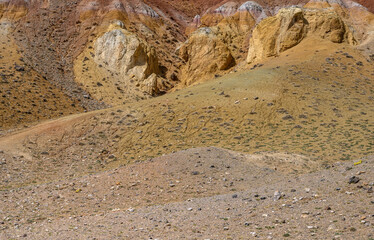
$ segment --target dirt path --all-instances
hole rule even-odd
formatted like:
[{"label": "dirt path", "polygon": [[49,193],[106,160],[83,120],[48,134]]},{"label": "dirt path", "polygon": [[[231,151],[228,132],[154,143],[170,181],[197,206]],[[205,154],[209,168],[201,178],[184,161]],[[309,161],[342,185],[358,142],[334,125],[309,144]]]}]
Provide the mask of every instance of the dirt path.
[{"label": "dirt path", "polygon": [[24,152],[23,142],[31,136],[40,135],[49,135],[50,138],[53,138],[54,134],[59,134],[69,128],[75,123],[83,120],[86,118],[91,116],[95,114],[94,112],[90,112],[90,113],[70,115],[65,117],[54,120],[49,120],[37,125],[27,129],[21,130],[18,132],[10,134],[12,135],[5,136],[0,138],[0,149],[7,152],[17,154],[24,154],[26,157],[28,154]]}]

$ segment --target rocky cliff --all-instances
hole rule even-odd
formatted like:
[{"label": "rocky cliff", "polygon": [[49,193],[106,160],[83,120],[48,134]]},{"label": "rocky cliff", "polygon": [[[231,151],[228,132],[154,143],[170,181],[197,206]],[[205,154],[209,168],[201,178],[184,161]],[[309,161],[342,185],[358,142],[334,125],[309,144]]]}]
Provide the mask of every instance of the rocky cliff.
[{"label": "rocky cliff", "polygon": [[260,60],[267,57],[277,56],[282,52],[293,47],[302,41],[305,37],[316,37],[329,40],[335,43],[339,43],[346,42],[353,45],[357,43],[348,27],[335,11],[331,10],[316,10],[297,8],[281,9],[276,16],[268,18],[263,21],[254,29],[250,44],[247,60],[249,63]]}]

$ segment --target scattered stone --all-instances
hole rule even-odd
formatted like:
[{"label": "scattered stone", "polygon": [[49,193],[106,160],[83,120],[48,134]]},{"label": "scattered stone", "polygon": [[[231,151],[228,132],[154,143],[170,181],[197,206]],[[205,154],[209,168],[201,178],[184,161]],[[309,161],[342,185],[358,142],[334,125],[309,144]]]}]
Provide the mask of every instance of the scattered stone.
[{"label": "scattered stone", "polygon": [[281,199],[282,195],[280,191],[275,191],[274,194],[274,201],[276,201],[280,199]]},{"label": "scattered stone", "polygon": [[329,227],[327,229],[327,231],[335,231],[336,230],[336,226],[333,224],[329,225]]},{"label": "scattered stone", "polygon": [[24,71],[25,71],[25,68],[22,66],[16,64],[15,66],[15,70],[17,71],[21,71],[19,72]]},{"label": "scattered stone", "polygon": [[134,212],[135,210],[135,209],[130,207],[130,208],[127,209],[128,212]]},{"label": "scattered stone", "polygon": [[352,176],[349,180],[349,182],[347,183],[352,184],[357,184],[360,180],[361,179],[355,176]]},{"label": "scattered stone", "polygon": [[282,118],[284,120],[289,120],[293,119],[293,116],[291,115],[287,115]]}]

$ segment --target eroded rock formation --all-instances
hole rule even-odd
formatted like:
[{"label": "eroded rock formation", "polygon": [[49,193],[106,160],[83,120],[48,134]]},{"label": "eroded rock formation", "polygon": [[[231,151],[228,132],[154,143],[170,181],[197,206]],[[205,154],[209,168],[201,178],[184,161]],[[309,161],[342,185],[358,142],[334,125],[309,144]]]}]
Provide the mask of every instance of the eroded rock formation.
[{"label": "eroded rock formation", "polygon": [[137,37],[137,35],[126,30],[123,22],[117,20],[112,22],[106,31],[105,31],[93,41],[92,45],[88,46],[76,60],[74,66],[76,81],[84,85],[85,88],[94,98],[111,105],[115,105],[124,102],[124,100],[138,97],[142,98],[151,95],[153,96],[170,89],[171,85],[164,79],[160,75],[160,71],[158,59],[154,48],[141,39]]},{"label": "eroded rock formation", "polygon": [[[189,1],[184,4],[159,0],[79,0],[75,1],[59,0],[2,0],[0,4],[0,15],[17,23],[13,32],[27,63],[55,85],[61,87],[68,95],[78,99],[88,109],[94,109],[98,106],[90,100],[102,101],[110,105],[123,103],[128,98],[141,98],[166,92],[178,84],[185,86],[211,78],[216,74],[220,75],[237,68],[245,67],[246,58],[251,62],[270,56],[274,56],[294,46],[307,37],[318,37],[338,43],[362,44],[369,53],[372,46],[374,19],[372,14],[363,6],[350,0],[310,0],[259,0],[255,1],[235,0],[228,1],[212,0],[201,2],[194,0]],[[303,7],[299,9],[279,10],[292,5]],[[370,9],[371,5],[358,0]],[[113,28],[115,22],[120,24]]]},{"label": "eroded rock formation", "polygon": [[211,78],[217,71],[226,70],[235,65],[235,61],[229,49],[218,36],[214,29],[206,27],[207,28],[201,28],[192,34],[188,41],[182,45],[179,51],[180,55],[186,63],[182,68],[182,79],[184,85],[190,85],[196,82]]},{"label": "eroded rock formation", "polygon": [[112,71],[125,75],[132,75],[139,81],[143,80],[153,73],[158,73],[159,71],[157,58],[153,49],[151,48],[145,43],[140,40],[133,34],[124,29],[118,28],[109,31],[97,39],[94,45],[95,53],[95,61],[98,65],[102,64],[106,68]]},{"label": "eroded rock formation", "polygon": [[336,43],[346,42],[350,44],[357,44],[350,29],[338,14],[334,10],[328,9],[314,9],[290,8],[280,10],[276,16],[265,19],[254,29],[250,44],[247,60],[248,63],[260,60],[267,57],[277,56],[282,52],[298,44],[305,38],[309,36],[317,37],[329,40]]}]

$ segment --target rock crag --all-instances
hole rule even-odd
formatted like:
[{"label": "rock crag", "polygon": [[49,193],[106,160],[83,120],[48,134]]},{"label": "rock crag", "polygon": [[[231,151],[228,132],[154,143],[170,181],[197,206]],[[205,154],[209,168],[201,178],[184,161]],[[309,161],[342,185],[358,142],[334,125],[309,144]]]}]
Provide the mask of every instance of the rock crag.
[{"label": "rock crag", "polygon": [[247,60],[248,63],[261,60],[264,58],[269,57],[277,56],[282,52],[293,47],[302,41],[305,37],[318,37],[323,39],[327,39],[335,43],[339,43],[346,42],[352,45],[356,44],[353,34],[345,23],[335,11],[329,10],[317,10],[298,8],[281,9],[276,16],[265,19],[254,29],[250,44]]}]

